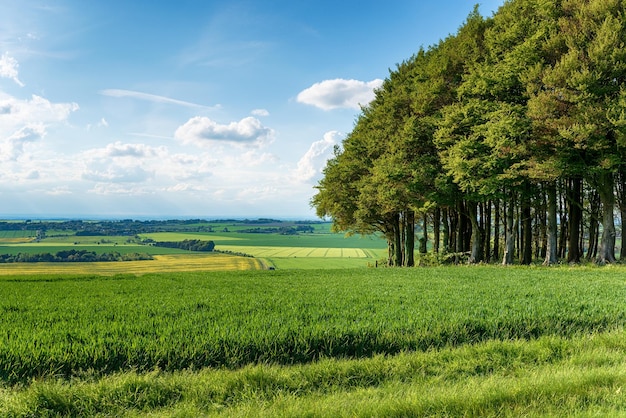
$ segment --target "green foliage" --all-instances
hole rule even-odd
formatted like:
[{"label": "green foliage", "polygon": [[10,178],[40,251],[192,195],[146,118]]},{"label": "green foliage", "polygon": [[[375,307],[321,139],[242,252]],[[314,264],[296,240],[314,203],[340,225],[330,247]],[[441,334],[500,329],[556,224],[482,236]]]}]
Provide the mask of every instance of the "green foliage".
[{"label": "green foliage", "polygon": [[184,239],[186,240],[173,242],[169,241],[162,241],[154,242],[153,246],[154,245],[158,247],[175,248],[191,251],[204,251],[208,252],[213,251],[215,247],[215,243],[211,240],[206,240],[206,241],[195,239]]}]

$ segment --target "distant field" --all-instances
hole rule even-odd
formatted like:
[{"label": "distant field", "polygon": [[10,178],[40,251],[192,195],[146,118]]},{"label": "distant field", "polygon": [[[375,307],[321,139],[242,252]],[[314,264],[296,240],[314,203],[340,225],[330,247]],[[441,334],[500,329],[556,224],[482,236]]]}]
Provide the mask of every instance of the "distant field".
[{"label": "distant field", "polygon": [[272,234],[228,232],[212,233],[161,233],[141,234],[141,238],[148,238],[158,241],[180,241],[187,239],[214,240],[217,250],[248,254],[263,259],[267,265],[283,269],[338,268],[348,268],[374,266],[377,261],[385,258],[387,250],[386,242],[379,238],[370,236],[366,237],[356,236],[347,237],[342,234],[329,233],[327,224],[321,224],[321,232],[310,234],[286,235]]},{"label": "distant field", "polygon": [[254,258],[220,254],[194,253],[187,252],[183,254],[168,254],[155,255],[153,260],[118,262],[108,262],[54,263],[14,263],[0,264],[0,276],[19,275],[53,274],[84,275],[113,275],[130,273],[137,274],[142,274],[160,272],[211,271],[254,270],[266,268],[262,261]]},{"label": "distant field", "polygon": [[[167,261],[161,256],[146,265],[144,261],[136,262],[125,262],[123,266],[105,266],[89,267],[92,271],[141,273],[145,271],[175,271],[204,269],[214,270],[226,265],[226,270],[234,268],[227,263],[219,263],[217,258],[206,259],[206,263],[190,263],[192,254],[184,250],[146,245],[142,245],[141,240],[148,239],[156,241],[211,240],[216,244],[215,250],[253,256],[259,260],[252,263],[248,261],[242,263],[250,268],[271,267],[285,269],[346,268],[374,266],[378,260],[384,259],[386,252],[386,242],[378,237],[347,236],[330,232],[330,223],[312,223],[315,232],[300,233],[293,235],[282,235],[278,233],[264,233],[236,232],[258,228],[274,228],[283,224],[225,223],[198,224],[197,227],[212,228],[214,232],[160,232],[140,234],[136,236],[118,236],[84,235],[78,236],[71,230],[47,230],[45,239],[35,240],[36,231],[0,231],[0,254],[37,253],[56,253],[63,250],[73,249],[91,251],[98,254],[111,252],[128,253],[146,253],[154,256],[167,255],[179,255],[177,259]],[[56,264],[52,266],[12,266],[0,264],[0,274],[11,274],[16,271],[33,272],[81,271],[79,266]],[[161,265],[162,270],[157,269],[156,265]]]}]

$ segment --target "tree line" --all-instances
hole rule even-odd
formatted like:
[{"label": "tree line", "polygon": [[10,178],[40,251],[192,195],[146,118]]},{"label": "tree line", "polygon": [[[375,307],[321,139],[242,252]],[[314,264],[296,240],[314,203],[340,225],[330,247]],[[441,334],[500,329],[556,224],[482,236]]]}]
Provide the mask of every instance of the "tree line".
[{"label": "tree line", "polygon": [[153,258],[150,254],[142,253],[132,253],[120,254],[119,252],[97,253],[93,251],[72,249],[59,251],[54,254],[50,253],[28,253],[6,254],[0,254],[0,263],[13,263],[54,262],[103,262],[126,261],[153,260]]},{"label": "tree line", "polygon": [[186,239],[182,241],[160,241],[144,240],[144,243],[149,243],[157,247],[175,248],[190,251],[210,252],[214,250],[215,246],[215,242],[211,240],[205,241],[206,240],[190,239]]},{"label": "tree line", "polygon": [[[397,65],[377,91],[374,99],[359,115],[352,130],[327,163],[311,203],[320,217],[331,217],[335,230],[356,233],[381,233],[387,238],[389,266],[414,266],[416,224],[422,224],[418,252],[465,255],[470,262],[494,261],[528,264],[538,259],[549,265],[564,261],[575,264],[586,257],[602,264],[616,262],[616,214],[626,221],[626,30],[624,1],[618,0],[508,0],[489,19],[479,15],[477,6],[457,32]],[[623,239],[619,257],[626,256]]]}]

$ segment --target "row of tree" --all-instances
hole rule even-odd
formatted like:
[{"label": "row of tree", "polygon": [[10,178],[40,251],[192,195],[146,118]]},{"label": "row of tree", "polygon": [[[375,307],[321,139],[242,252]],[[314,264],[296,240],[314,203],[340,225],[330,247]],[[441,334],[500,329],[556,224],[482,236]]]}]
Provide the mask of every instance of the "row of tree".
[{"label": "row of tree", "polygon": [[509,0],[490,18],[481,17],[476,7],[456,33],[427,49],[423,49],[392,71],[370,104],[362,109],[353,129],[328,162],[311,203],[320,217],[331,217],[336,230],[364,233],[381,232],[389,242],[389,265],[414,265],[415,222],[423,222],[419,251],[426,252],[430,230],[434,239],[430,245],[435,252],[467,253],[470,263],[502,258],[504,264],[512,264],[517,256],[524,265],[539,257],[548,265],[563,260],[576,263],[585,255],[603,263],[616,262],[616,210],[626,217],[626,2],[619,0]]},{"label": "row of tree", "polygon": [[152,241],[144,241],[144,243],[150,243],[157,247],[176,248],[191,251],[210,252],[214,250],[215,246],[215,242],[211,240],[205,241],[206,240],[190,239],[186,239],[182,241],[158,241],[160,242]]}]

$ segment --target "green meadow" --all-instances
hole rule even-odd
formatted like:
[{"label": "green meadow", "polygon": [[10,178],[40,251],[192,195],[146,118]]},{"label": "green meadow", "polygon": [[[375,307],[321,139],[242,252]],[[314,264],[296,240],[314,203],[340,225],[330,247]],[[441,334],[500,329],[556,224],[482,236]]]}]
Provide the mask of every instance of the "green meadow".
[{"label": "green meadow", "polygon": [[[626,266],[551,267],[454,266],[404,269],[372,268],[386,253],[385,243],[377,238],[331,234],[327,224],[316,224],[312,232],[292,234],[238,232],[239,224],[214,225],[211,232],[157,232],[128,236],[79,236],[63,230],[38,240],[28,231],[0,231],[0,252],[50,252],[71,248],[94,251],[149,252],[155,260],[89,263],[9,263],[0,265],[0,417],[200,417],[223,416],[260,417],[555,416],[626,416]],[[151,241],[181,241],[187,239],[213,240],[219,253],[197,253],[142,244]]]},{"label": "green meadow", "polygon": [[535,416],[624,416],[626,381],[626,268],[510,268],[478,266],[405,269],[351,269],[154,273],[142,275],[45,275],[0,277],[0,339],[0,416]]}]

